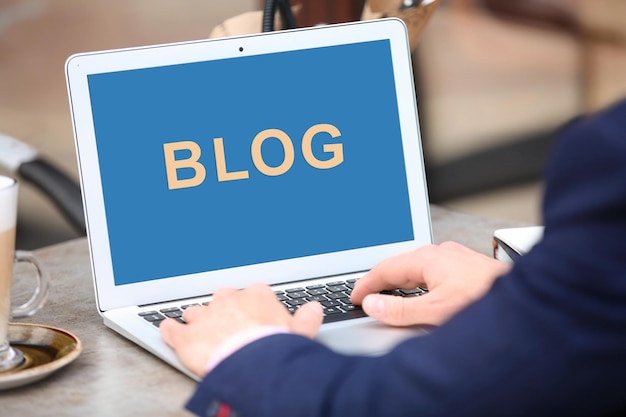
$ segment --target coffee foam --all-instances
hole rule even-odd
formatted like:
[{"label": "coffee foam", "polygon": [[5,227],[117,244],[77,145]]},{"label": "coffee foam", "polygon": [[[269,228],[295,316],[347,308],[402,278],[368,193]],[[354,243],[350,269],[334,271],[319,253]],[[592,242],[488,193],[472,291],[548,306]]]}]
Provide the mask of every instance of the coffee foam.
[{"label": "coffee foam", "polygon": [[16,224],[17,206],[17,185],[13,186],[15,184],[15,180],[9,177],[0,176],[0,232],[6,231],[14,228]]}]

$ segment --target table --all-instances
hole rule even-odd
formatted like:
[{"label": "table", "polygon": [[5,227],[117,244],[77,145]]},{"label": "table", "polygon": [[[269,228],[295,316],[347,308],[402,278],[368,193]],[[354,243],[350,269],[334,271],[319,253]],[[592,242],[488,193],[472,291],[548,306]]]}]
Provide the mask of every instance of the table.
[{"label": "table", "polygon": [[[70,365],[34,384],[0,392],[0,416],[81,416],[102,417],[121,416],[189,416],[182,406],[194,390],[194,381],[106,327],[97,312],[94,296],[87,241],[84,237],[45,248],[35,251],[50,270],[52,283],[48,301],[41,311],[33,317],[18,321],[23,322],[44,324],[68,330],[77,336],[83,343],[83,353]],[[483,253],[491,255],[491,238],[495,229],[522,225],[506,220],[489,219],[457,212],[434,206],[431,209],[434,239],[438,243],[448,240],[455,240]]]}]

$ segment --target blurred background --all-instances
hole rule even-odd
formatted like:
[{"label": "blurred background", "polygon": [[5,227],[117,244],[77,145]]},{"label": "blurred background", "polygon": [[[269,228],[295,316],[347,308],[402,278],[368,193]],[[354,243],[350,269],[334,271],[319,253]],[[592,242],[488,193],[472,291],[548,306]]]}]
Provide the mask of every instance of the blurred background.
[{"label": "blurred background", "polygon": [[[415,76],[431,202],[460,211],[540,225],[541,172],[557,130],[574,117],[605,107],[626,95],[626,2],[619,0],[442,0],[413,55]],[[79,182],[64,73],[64,62],[72,53],[205,38],[217,24],[237,14],[262,8],[261,0],[231,0],[222,2],[203,0],[0,0],[0,131],[36,147],[42,156]],[[18,226],[18,248],[33,249],[80,236],[48,199],[24,180],[21,187]],[[299,26],[359,20],[364,0],[291,0],[302,5],[298,18]]]}]

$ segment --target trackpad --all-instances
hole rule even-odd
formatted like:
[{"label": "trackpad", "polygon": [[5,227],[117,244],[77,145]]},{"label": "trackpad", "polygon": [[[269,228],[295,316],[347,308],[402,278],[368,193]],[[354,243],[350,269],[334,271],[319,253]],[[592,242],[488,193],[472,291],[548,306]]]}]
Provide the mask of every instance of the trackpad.
[{"label": "trackpad", "polygon": [[365,318],[341,323],[334,323],[323,326],[316,338],[321,343],[338,352],[348,354],[371,355],[378,355],[383,354],[390,350],[398,344],[411,337],[426,334],[429,330],[425,327],[394,327],[388,326],[370,318]]}]

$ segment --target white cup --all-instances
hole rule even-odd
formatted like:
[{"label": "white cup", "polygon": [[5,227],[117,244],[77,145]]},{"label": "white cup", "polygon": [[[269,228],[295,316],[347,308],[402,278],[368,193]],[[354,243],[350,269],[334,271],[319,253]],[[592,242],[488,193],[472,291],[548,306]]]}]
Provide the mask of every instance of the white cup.
[{"label": "white cup", "polygon": [[[31,252],[21,251],[15,251],[15,237],[17,209],[18,184],[15,179],[0,175],[0,372],[12,369],[20,365],[24,359],[20,351],[11,347],[7,338],[8,334],[8,325],[11,318],[27,317],[38,311],[46,300],[49,286],[49,279],[39,260]],[[11,284],[14,260],[18,262],[27,262],[32,264],[36,270],[37,284],[33,294],[27,302],[18,306],[11,307]]]}]

